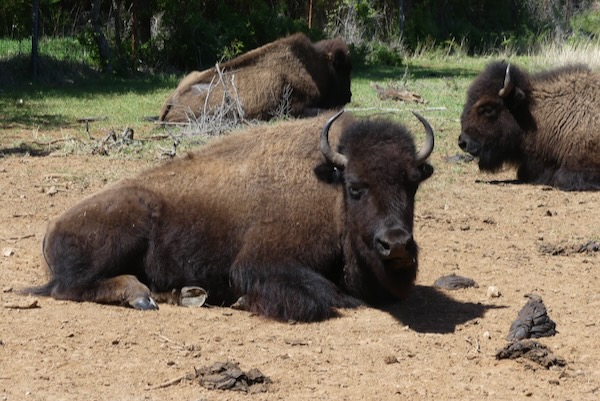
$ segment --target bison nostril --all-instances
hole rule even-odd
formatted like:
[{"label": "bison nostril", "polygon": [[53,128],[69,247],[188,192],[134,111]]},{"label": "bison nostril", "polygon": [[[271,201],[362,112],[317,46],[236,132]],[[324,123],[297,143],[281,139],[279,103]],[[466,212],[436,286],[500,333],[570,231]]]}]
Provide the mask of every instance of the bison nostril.
[{"label": "bison nostril", "polygon": [[390,255],[391,251],[391,245],[386,241],[382,239],[377,239],[376,241],[377,249],[381,256],[386,257]]},{"label": "bison nostril", "polygon": [[466,141],[465,141],[461,139],[458,140],[458,145],[462,150],[466,150],[467,145]]},{"label": "bison nostril", "polygon": [[394,258],[401,254],[403,255],[406,250],[406,246],[412,241],[412,234],[400,227],[389,229],[383,233],[376,237],[375,244],[377,250],[381,257],[386,258]]}]

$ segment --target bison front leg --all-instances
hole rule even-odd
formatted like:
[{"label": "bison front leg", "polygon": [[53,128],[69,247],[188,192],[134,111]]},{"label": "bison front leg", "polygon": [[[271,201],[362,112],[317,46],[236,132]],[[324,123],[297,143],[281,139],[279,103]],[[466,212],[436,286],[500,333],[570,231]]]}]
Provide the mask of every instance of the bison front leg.
[{"label": "bison front leg", "polygon": [[143,310],[157,310],[158,306],[155,300],[154,300],[148,287],[140,282],[134,275],[121,275],[100,281],[95,284],[95,288],[91,288],[82,294],[81,298],[86,301],[109,304],[120,304]]},{"label": "bison front leg", "polygon": [[338,315],[337,308],[352,308],[361,305],[360,301],[341,291],[335,284],[316,272],[305,266],[292,263],[288,265],[280,263],[276,266],[252,263],[246,263],[238,261],[233,266],[230,273],[230,282],[239,298],[233,307],[283,321],[300,321],[304,322],[321,321]]}]

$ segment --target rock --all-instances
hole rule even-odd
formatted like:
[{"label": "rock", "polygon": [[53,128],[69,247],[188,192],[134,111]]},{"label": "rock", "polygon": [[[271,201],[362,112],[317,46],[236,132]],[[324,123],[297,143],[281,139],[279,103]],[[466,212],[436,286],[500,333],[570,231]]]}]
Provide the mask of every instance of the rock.
[{"label": "rock", "polygon": [[529,300],[519,313],[517,318],[511,325],[507,339],[509,341],[517,341],[528,338],[536,338],[555,335],[557,333],[556,329],[556,323],[549,318],[546,308],[540,296],[535,294],[526,294]]},{"label": "rock", "polygon": [[472,279],[454,274],[453,272],[452,274],[440,277],[434,282],[433,286],[438,288],[450,290],[464,289],[465,288],[473,287],[477,288],[478,284]]},{"label": "rock", "polygon": [[242,371],[237,363],[228,361],[226,362],[217,362],[210,366],[201,369],[197,371],[197,377],[200,385],[206,388],[211,389],[239,391],[247,393],[267,392],[271,379],[263,375],[258,369],[254,368],[246,373]]},{"label": "rock", "polygon": [[488,298],[497,298],[501,296],[502,295],[501,292],[498,287],[494,286],[489,286],[486,293]]},{"label": "rock", "polygon": [[537,363],[546,368],[550,368],[552,366],[566,366],[566,361],[563,359],[554,355],[547,347],[534,340],[525,339],[516,342],[510,343],[496,352],[496,359],[512,359],[525,358]]}]

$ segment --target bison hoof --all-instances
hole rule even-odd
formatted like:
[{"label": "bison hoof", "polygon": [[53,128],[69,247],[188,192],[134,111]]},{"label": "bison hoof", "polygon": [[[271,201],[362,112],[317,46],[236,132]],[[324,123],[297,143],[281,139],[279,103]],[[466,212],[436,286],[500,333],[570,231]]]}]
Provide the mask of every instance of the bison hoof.
[{"label": "bison hoof", "polygon": [[203,306],[206,300],[208,295],[206,291],[202,288],[193,286],[194,287],[184,287],[181,289],[180,302],[181,306],[192,307],[199,307]]},{"label": "bison hoof", "polygon": [[235,303],[231,305],[231,308],[239,310],[247,310],[248,308],[247,301],[245,296],[242,296],[238,298],[238,299]]},{"label": "bison hoof", "polygon": [[132,301],[130,301],[130,306],[134,308],[134,309],[143,310],[158,310],[159,308],[156,302],[150,297],[140,297],[136,298]]}]

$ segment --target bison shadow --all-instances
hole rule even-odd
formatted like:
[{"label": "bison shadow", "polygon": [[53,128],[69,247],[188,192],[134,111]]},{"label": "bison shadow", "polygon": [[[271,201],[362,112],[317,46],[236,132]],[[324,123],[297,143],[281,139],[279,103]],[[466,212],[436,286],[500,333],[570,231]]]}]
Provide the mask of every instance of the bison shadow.
[{"label": "bison shadow", "polygon": [[399,321],[408,326],[414,331],[424,333],[436,333],[443,334],[455,332],[457,326],[478,318],[482,318],[487,310],[492,309],[505,308],[505,306],[489,305],[467,302],[465,303],[454,300],[443,292],[432,287],[419,285],[414,288],[413,292],[408,299],[402,302],[395,303],[384,309]]},{"label": "bison shadow", "polygon": [[17,146],[9,147],[6,148],[0,147],[0,159],[9,156],[22,156],[27,155],[35,157],[38,156],[46,156],[50,154],[51,150],[47,147],[43,149],[30,144],[22,143]]},{"label": "bison shadow", "polygon": [[486,180],[476,179],[475,182],[477,184],[481,184],[499,186],[520,185],[531,185],[531,183],[528,183],[521,180],[516,179],[496,180]]},{"label": "bison shadow", "polygon": [[[416,80],[423,79],[433,79],[444,78],[448,79],[459,78],[475,78],[480,71],[468,68],[455,68],[451,67],[445,68],[441,67],[431,68],[412,65],[408,70],[411,77]],[[384,66],[384,65],[364,67],[357,65],[352,77],[373,81],[383,81],[387,80],[398,81],[405,69],[404,67]]]}]

